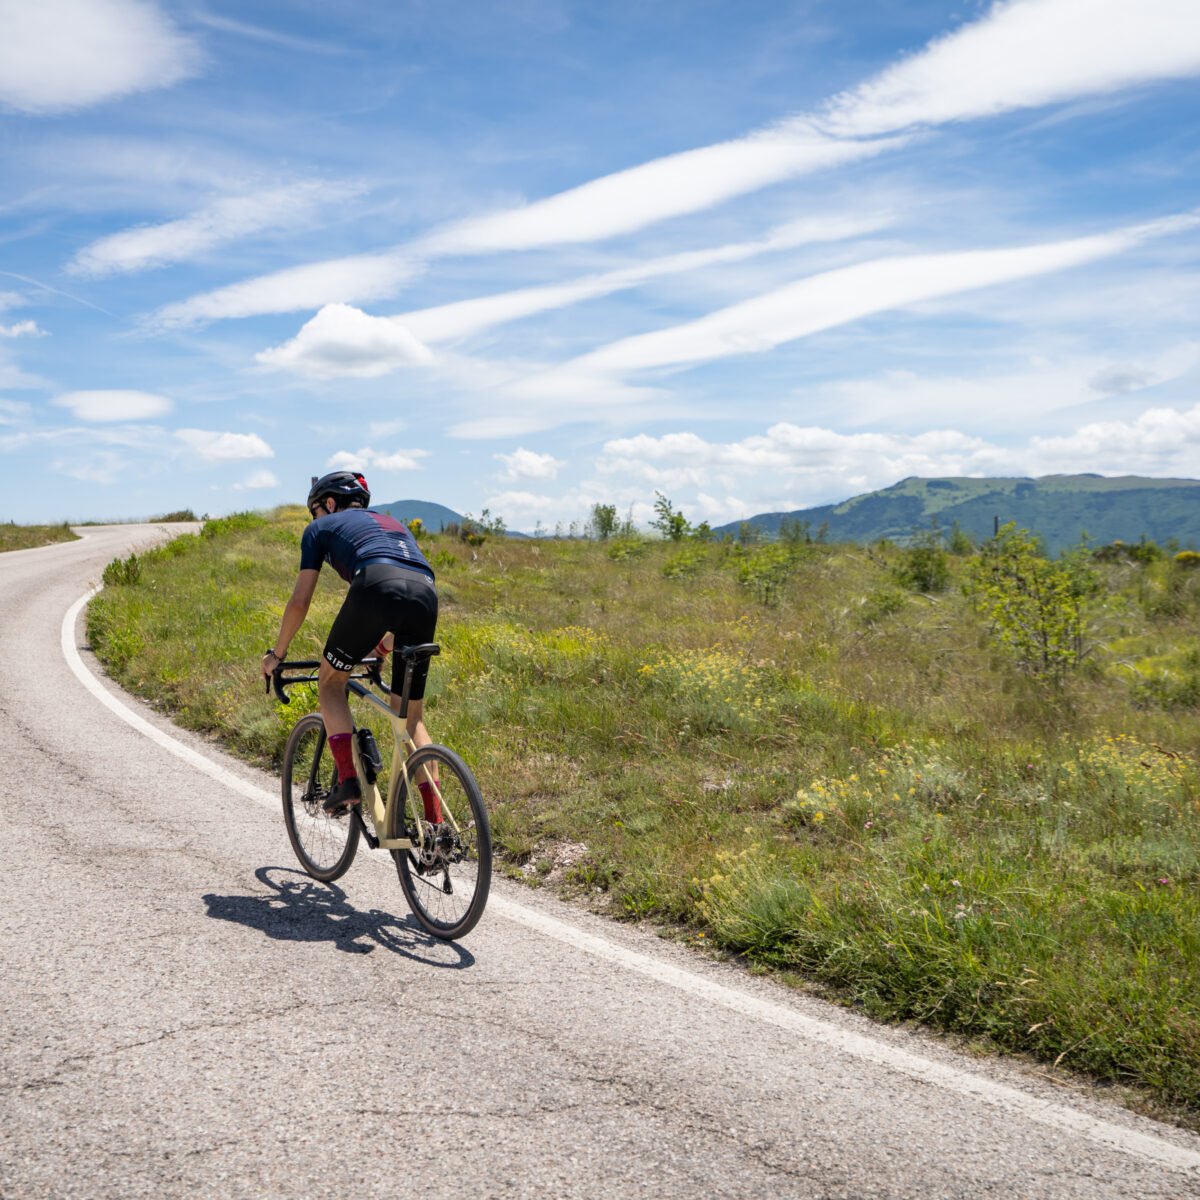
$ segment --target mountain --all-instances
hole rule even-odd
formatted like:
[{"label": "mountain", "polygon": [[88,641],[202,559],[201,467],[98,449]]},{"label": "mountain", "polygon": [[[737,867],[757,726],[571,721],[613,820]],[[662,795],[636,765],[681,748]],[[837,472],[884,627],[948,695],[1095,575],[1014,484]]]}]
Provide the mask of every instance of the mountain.
[{"label": "mountain", "polygon": [[[387,513],[404,523],[418,517],[429,531],[435,533],[440,532],[447,526],[453,524],[461,526],[465,516],[441,504],[417,500],[401,500],[386,504],[375,504],[371,506],[377,511]],[[505,536],[516,539],[524,539],[530,535],[518,531],[507,530]]]},{"label": "mountain", "polygon": [[[883,538],[905,541],[935,520],[947,532],[955,522],[978,541],[992,536],[996,523],[1013,521],[1041,536],[1050,554],[1077,544],[1085,532],[1093,543],[1147,539],[1163,544],[1173,539],[1186,548],[1200,547],[1200,480],[1083,474],[1022,478],[908,478],[888,488],[856,496],[841,503],[790,512],[763,513],[746,520],[770,537],[778,537],[781,521],[806,521],[814,533],[825,523],[831,541],[869,542]],[[713,532],[737,535],[741,522],[733,522]]]},{"label": "mountain", "polygon": [[464,519],[463,515],[441,504],[417,500],[401,500],[387,504],[372,504],[374,510],[389,514],[404,523],[418,517],[430,532],[439,532],[446,526],[452,524],[461,525]]}]

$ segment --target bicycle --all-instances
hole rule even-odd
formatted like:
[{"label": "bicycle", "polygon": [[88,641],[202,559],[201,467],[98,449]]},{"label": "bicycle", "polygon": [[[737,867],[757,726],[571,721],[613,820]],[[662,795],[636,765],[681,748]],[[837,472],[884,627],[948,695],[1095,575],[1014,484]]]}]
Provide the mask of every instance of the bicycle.
[{"label": "bicycle", "polygon": [[[347,815],[330,816],[322,806],[338,782],[320,713],[308,713],[296,723],[285,746],[282,770],[282,801],[289,841],[307,874],[327,884],[341,877],[351,865],[360,841],[391,852],[406,900],[420,925],[432,936],[448,941],[464,936],[478,923],[486,904],[492,872],[491,826],[480,790],[467,764],[449,748],[436,744],[417,748],[405,724],[414,665],[441,652],[436,643],[394,649],[406,666],[398,711],[363,684],[363,679],[390,697],[393,691],[383,683],[379,659],[366,659],[347,681],[347,691],[389,717],[395,744],[390,775],[381,794],[382,759],[370,730],[356,727],[351,742],[355,765],[363,790],[363,799]],[[319,670],[318,661],[279,662],[267,683],[282,703],[290,704],[287,687],[317,681],[317,674],[294,674]],[[417,785],[425,780],[433,786],[428,802]]]}]

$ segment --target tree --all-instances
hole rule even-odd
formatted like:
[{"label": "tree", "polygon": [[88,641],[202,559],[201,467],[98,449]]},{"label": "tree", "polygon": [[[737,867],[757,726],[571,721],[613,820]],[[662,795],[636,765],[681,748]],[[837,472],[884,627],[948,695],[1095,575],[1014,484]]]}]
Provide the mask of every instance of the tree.
[{"label": "tree", "polygon": [[692,533],[692,528],[684,515],[675,509],[669,499],[663,493],[655,491],[656,500],[654,504],[655,518],[651,523],[651,527],[659,531],[665,539],[675,542],[682,541]]},{"label": "tree", "polygon": [[1098,586],[1095,575],[1078,559],[1049,560],[1042,555],[1037,540],[1011,521],[983,546],[970,565],[966,591],[989,620],[994,638],[1013,656],[1019,668],[1039,677],[1059,678],[1083,658],[1085,651],[1085,602]]},{"label": "tree", "polygon": [[616,506],[597,503],[592,506],[589,527],[591,534],[599,540],[605,541],[616,533],[618,528],[618,522]]}]

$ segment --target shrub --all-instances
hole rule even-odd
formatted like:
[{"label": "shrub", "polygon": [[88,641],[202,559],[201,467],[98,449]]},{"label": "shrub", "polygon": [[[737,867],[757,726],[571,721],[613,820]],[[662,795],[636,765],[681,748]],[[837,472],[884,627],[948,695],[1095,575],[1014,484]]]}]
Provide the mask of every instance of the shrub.
[{"label": "shrub", "polygon": [[1182,570],[1192,570],[1200,568],[1200,552],[1189,550],[1179,551],[1174,557],[1173,561],[1176,567]]},{"label": "shrub", "polygon": [[141,558],[135,553],[131,553],[127,559],[113,559],[104,569],[102,578],[105,586],[131,586],[137,583],[140,578],[142,565]]},{"label": "shrub", "polygon": [[940,535],[934,530],[922,533],[914,544],[902,551],[900,560],[893,569],[893,574],[898,583],[910,590],[923,593],[943,592],[950,583],[950,574],[947,556],[941,545]]},{"label": "shrub", "polygon": [[1074,559],[1051,561],[1043,557],[1033,536],[1010,521],[983,548],[971,566],[966,591],[989,620],[994,638],[1012,655],[1020,669],[1039,677],[1059,677],[1084,657],[1085,600],[1096,588],[1096,578]]}]

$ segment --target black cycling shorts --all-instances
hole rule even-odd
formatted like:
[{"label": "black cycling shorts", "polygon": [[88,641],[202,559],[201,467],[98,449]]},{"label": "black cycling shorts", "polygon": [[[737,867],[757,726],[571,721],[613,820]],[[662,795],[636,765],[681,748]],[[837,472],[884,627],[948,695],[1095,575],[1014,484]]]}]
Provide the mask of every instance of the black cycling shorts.
[{"label": "black cycling shorts", "polygon": [[[324,651],[324,658],[337,670],[349,670],[371,654],[385,633],[393,632],[396,647],[429,643],[434,640],[438,611],[437,594],[432,580],[424,572],[388,563],[375,563],[362,568],[353,578],[346,598],[331,628]],[[429,663],[427,659],[414,665],[410,699],[421,700],[424,696]],[[403,685],[404,663],[395,655],[393,661],[392,689],[398,691]]]}]

